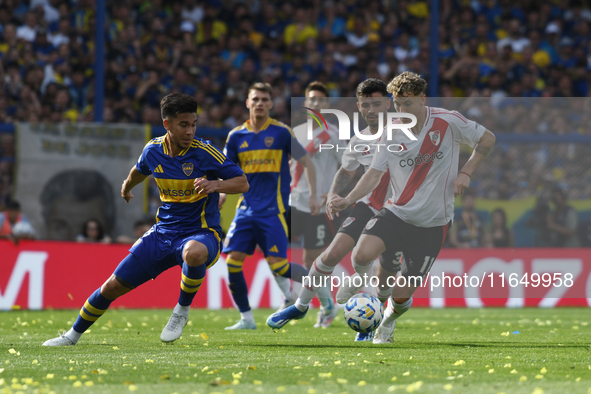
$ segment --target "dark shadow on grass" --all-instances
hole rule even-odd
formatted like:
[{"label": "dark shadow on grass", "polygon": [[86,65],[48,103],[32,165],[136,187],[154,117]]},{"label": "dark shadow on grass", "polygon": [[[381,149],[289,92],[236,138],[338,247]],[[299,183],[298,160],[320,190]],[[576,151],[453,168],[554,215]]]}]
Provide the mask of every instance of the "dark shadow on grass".
[{"label": "dark shadow on grass", "polygon": [[[417,342],[407,342],[403,344],[399,344],[372,346],[370,347],[376,349],[380,348],[415,349],[418,347],[436,347],[443,348],[450,347],[491,348],[495,347],[502,348],[539,348],[543,349],[554,348],[572,348],[589,349],[588,345],[559,345],[555,343],[550,344],[530,343],[519,342],[518,343],[486,341],[477,343],[473,342],[457,343]],[[316,344],[244,344],[245,347],[292,348],[330,349],[337,348],[349,348],[354,349],[367,348],[366,344],[362,342],[358,345],[348,345],[336,344],[332,345]],[[240,347],[240,345],[234,344],[235,347]]]}]

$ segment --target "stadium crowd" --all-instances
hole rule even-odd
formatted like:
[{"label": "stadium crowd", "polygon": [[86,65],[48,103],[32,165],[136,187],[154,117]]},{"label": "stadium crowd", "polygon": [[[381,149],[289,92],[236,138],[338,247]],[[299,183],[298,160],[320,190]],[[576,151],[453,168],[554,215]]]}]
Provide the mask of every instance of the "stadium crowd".
[{"label": "stadium crowd", "polygon": [[[383,1],[334,1],[312,0],[307,2],[190,0],[165,2],[161,0],[107,1],[104,121],[160,125],[159,102],[163,94],[178,91],[195,96],[199,104],[198,126],[231,129],[248,117],[244,102],[248,86],[255,81],[269,82],[274,88],[272,117],[290,124],[290,96],[303,96],[303,88],[314,79],[325,83],[333,96],[353,97],[358,82],[371,76],[388,81],[400,72],[411,69],[429,80],[429,9],[427,1],[413,0]],[[478,102],[465,104],[459,110],[498,133],[545,134],[587,134],[588,112],[583,119],[563,116],[553,121],[542,106],[514,105],[510,97],[588,97],[591,85],[591,9],[588,1],[479,0],[442,0],[440,6],[438,90],[440,97],[489,97],[497,115],[493,124],[487,123]],[[29,122],[73,122],[94,120],[95,6],[94,0],[7,0],[0,5],[0,123]],[[474,186],[478,197],[506,199],[535,195],[546,182],[566,188],[569,199],[591,199],[590,146],[565,143],[550,147],[542,144],[524,152],[521,145],[501,145],[489,159],[495,164],[482,169]],[[0,207],[7,203],[11,194],[15,150],[13,134],[0,133]],[[534,127],[526,120],[547,118],[546,126]]]}]

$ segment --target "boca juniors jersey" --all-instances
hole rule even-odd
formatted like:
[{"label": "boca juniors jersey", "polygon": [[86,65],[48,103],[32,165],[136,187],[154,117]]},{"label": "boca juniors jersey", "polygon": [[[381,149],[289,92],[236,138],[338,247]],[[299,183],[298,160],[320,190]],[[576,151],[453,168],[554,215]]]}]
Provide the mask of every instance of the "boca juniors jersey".
[{"label": "boca juniors jersey", "polygon": [[150,140],[145,147],[136,165],[141,174],[154,176],[163,204],[157,212],[158,226],[166,230],[192,232],[202,229],[212,229],[221,235],[220,216],[218,205],[219,193],[199,194],[195,189],[193,183],[196,178],[204,177],[209,180],[228,179],[242,175],[243,171],[220,151],[210,143],[199,138],[195,138],[189,147],[173,158],[169,156],[164,136]]},{"label": "boca juniors jersey", "polygon": [[273,119],[269,118],[259,132],[255,133],[250,124],[250,120],[232,130],[228,137],[226,146],[224,151],[229,159],[238,163],[246,175],[250,186],[249,191],[240,198],[238,205],[238,213],[250,216],[252,215],[263,216],[281,214],[286,211],[289,197],[291,179],[289,165],[289,156],[296,160],[306,155],[306,151],[296,140],[291,129],[286,125]]}]

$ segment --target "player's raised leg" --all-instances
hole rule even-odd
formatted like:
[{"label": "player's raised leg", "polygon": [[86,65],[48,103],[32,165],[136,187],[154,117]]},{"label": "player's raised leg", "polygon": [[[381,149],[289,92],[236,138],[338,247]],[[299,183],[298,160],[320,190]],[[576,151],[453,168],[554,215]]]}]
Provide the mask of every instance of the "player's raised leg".
[{"label": "player's raised leg", "polygon": [[87,299],[80,311],[78,316],[72,327],[69,331],[62,333],[57,337],[44,342],[42,346],[63,346],[76,345],[83,333],[89,329],[91,325],[103,315],[114,300],[130,291],[141,284],[151,279],[151,278],[144,270],[136,257],[130,253],[119,265],[111,277]]},{"label": "player's raised leg", "polygon": [[272,314],[267,320],[267,324],[273,328],[281,328],[291,320],[303,318],[307,312],[311,301],[318,292],[328,281],[337,264],[354,248],[355,241],[350,235],[339,232],[329,246],[314,262],[309,273],[309,277],[303,282],[299,297],[295,304],[284,310]]},{"label": "player's raised leg", "polygon": [[161,340],[164,342],[171,342],[180,338],[184,328],[188,321],[188,317],[191,304],[200,287],[204,280],[207,267],[213,265],[217,260],[219,256],[220,246],[219,242],[214,235],[208,232],[191,238],[192,239],[182,243],[182,272],[180,286],[180,295],[178,301],[168,322],[161,334]]}]

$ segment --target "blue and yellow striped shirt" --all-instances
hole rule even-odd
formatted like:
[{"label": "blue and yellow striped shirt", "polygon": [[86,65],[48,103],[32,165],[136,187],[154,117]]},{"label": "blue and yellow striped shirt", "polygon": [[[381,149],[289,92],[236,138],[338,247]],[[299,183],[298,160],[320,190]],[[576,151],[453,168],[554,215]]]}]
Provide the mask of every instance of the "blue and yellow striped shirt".
[{"label": "blue and yellow striped shirt", "polygon": [[224,151],[229,159],[239,164],[246,175],[250,186],[250,190],[239,199],[238,210],[241,214],[263,216],[273,215],[284,213],[288,207],[288,202],[291,180],[289,166],[289,155],[297,160],[306,155],[306,151],[295,138],[291,129],[286,125],[273,119],[269,118],[258,134],[253,131],[249,121],[231,131],[228,137]]},{"label": "blue and yellow striped shirt", "polygon": [[135,167],[143,174],[148,175],[153,174],[156,181],[163,204],[158,210],[157,219],[161,228],[168,230],[193,232],[199,229],[211,228],[221,235],[220,216],[218,205],[219,193],[203,194],[198,194],[194,188],[193,183],[196,178],[205,177],[210,180],[227,179],[242,175],[243,171],[233,162],[226,157],[222,152],[210,143],[199,138],[195,138],[189,147],[173,158],[169,156],[164,136],[150,140],[145,147]]}]

